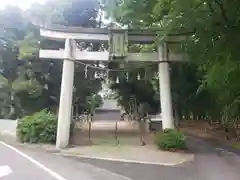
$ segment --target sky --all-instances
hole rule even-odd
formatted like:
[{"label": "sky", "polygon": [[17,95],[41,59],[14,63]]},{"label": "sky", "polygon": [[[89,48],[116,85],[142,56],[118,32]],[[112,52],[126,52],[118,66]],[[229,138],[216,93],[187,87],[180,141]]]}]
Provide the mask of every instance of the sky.
[{"label": "sky", "polygon": [[36,2],[40,3],[43,3],[47,0],[0,0],[0,9],[6,7],[8,5],[15,5],[23,9],[28,9],[26,8],[30,7],[31,4]]}]

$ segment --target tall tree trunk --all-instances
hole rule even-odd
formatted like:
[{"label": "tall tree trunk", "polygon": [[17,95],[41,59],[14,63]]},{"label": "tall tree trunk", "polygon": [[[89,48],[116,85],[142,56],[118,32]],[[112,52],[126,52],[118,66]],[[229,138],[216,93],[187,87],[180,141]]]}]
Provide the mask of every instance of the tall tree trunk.
[{"label": "tall tree trunk", "polygon": [[13,82],[11,81],[9,81],[10,93],[9,91],[10,103],[9,109],[10,109],[9,113],[9,117],[12,118],[15,114],[15,99],[13,89],[12,85],[13,87]]},{"label": "tall tree trunk", "polygon": [[175,126],[178,127],[180,126],[180,122],[182,121],[182,113],[180,105],[177,103],[174,105],[174,116]]}]

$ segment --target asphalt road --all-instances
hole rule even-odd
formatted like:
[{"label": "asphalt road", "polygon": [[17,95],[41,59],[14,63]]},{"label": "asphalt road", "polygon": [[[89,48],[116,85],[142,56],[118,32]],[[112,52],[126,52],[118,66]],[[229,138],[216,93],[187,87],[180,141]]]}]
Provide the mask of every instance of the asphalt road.
[{"label": "asphalt road", "polygon": [[[77,180],[81,179],[86,180],[176,180],[240,180],[240,156],[231,152],[223,147],[219,148],[218,145],[214,145],[198,139],[191,138],[188,145],[195,155],[195,161],[183,164],[177,167],[170,167],[155,165],[146,165],[126,163],[114,162],[99,160],[95,160],[80,158],[70,158],[54,155],[50,153],[43,152],[39,149],[30,149],[20,146],[16,149],[12,149],[0,143],[0,180],[33,180],[31,179],[40,180]],[[0,120],[0,129],[8,130],[10,132],[14,132],[16,121],[8,121]],[[3,177],[4,173],[9,174]]]},{"label": "asphalt road", "polygon": [[[0,179],[7,180],[69,180],[77,180],[81,179],[86,180],[131,180],[131,179],[94,166],[67,158],[55,155],[49,153],[43,152],[37,149],[29,149],[22,147],[9,147],[0,142]],[[4,172],[6,166],[13,171],[3,176]]]},{"label": "asphalt road", "polygon": [[191,150],[195,153],[195,157],[194,161],[183,164],[176,167],[171,167],[156,165],[150,165],[136,164],[116,162],[97,160],[82,158],[78,159],[78,161],[88,163],[98,167],[104,168],[108,170],[128,177],[134,180],[240,180],[240,156],[206,142],[198,139],[191,138],[189,142],[189,146]]},{"label": "asphalt road", "polygon": [[[227,180],[240,180],[240,156],[239,156],[228,151],[214,146],[203,141],[195,140],[191,140],[190,148],[195,154],[195,160],[176,167],[171,167],[156,165],[146,165],[130,163],[115,162],[99,160],[95,160],[72,157],[65,157],[49,153],[36,148],[29,148],[21,146],[13,147],[12,146],[8,147],[0,142],[0,180],[33,180],[31,179],[40,180],[77,180],[81,179],[86,180]],[[7,166],[10,168],[12,172],[2,178],[2,168]]]},{"label": "asphalt road", "polygon": [[[12,173],[8,174],[6,172],[6,176],[0,178],[10,180],[18,180],[16,179],[23,180],[31,179],[42,180],[42,179],[49,180],[54,180],[54,178],[45,171],[38,166],[34,164],[30,161],[13,150],[6,146],[2,144],[0,144],[0,172],[2,166],[7,166],[11,169]],[[2,172],[3,174],[5,173],[3,172]]]}]

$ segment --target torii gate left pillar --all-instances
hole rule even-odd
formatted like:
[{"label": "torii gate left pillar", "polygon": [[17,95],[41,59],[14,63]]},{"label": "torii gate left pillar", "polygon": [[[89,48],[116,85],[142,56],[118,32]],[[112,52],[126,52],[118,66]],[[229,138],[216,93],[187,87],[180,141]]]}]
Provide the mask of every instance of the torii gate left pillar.
[{"label": "torii gate left pillar", "polygon": [[66,39],[65,42],[65,50],[63,64],[62,75],[61,88],[60,97],[59,110],[58,119],[57,136],[56,147],[59,148],[64,148],[69,145],[70,128],[72,112],[72,101],[74,82],[74,54],[76,49],[76,45],[75,40],[71,39]]}]

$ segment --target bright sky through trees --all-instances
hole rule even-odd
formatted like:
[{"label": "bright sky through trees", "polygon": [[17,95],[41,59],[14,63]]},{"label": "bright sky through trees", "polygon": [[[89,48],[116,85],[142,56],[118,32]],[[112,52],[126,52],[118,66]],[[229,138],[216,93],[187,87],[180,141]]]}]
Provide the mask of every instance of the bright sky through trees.
[{"label": "bright sky through trees", "polygon": [[37,2],[39,3],[43,3],[47,0],[10,0],[4,1],[6,0],[0,0],[0,9],[1,9],[9,5],[14,5],[19,7],[23,9],[29,8],[28,7],[32,4]]}]

